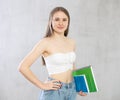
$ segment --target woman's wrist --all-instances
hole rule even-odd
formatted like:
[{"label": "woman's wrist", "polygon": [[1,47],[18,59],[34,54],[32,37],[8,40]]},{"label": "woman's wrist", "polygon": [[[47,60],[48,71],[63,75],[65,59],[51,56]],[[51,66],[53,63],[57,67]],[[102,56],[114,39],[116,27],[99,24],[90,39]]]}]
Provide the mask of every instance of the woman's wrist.
[{"label": "woman's wrist", "polygon": [[44,84],[44,82],[41,82],[39,86],[40,89],[44,90],[45,89]]}]

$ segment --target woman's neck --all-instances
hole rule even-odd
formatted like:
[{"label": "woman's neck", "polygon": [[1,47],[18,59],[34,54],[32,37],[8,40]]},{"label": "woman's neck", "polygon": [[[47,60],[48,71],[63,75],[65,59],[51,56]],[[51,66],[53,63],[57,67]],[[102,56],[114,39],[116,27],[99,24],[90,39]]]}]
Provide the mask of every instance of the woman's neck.
[{"label": "woman's neck", "polygon": [[54,32],[52,36],[53,38],[61,40],[61,39],[65,39],[64,33],[56,33]]}]

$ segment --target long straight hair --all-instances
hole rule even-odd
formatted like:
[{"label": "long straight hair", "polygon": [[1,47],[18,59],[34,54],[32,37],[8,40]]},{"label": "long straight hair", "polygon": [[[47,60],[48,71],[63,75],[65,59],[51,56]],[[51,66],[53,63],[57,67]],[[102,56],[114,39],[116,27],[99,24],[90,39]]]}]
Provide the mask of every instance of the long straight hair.
[{"label": "long straight hair", "polygon": [[[46,33],[44,37],[51,37],[54,31],[52,25],[52,21],[53,17],[56,12],[61,11],[64,13],[65,13],[65,14],[68,18],[68,26],[64,33],[64,36],[67,37],[69,29],[70,20],[70,16],[68,11],[66,11],[68,10],[63,7],[55,7],[51,12],[49,16],[49,19]],[[46,65],[44,58],[42,56],[42,64],[45,65]]]}]

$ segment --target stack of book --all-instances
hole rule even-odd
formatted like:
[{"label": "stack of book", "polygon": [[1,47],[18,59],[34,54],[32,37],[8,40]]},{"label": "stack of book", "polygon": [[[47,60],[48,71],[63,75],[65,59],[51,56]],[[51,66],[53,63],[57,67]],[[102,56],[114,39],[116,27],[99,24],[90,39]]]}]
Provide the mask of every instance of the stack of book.
[{"label": "stack of book", "polygon": [[76,91],[79,92],[81,91],[84,92],[88,93],[93,92],[97,92],[98,90],[95,79],[93,72],[92,67],[91,65],[84,67],[80,69],[74,70],[72,74],[74,78],[76,87]]}]

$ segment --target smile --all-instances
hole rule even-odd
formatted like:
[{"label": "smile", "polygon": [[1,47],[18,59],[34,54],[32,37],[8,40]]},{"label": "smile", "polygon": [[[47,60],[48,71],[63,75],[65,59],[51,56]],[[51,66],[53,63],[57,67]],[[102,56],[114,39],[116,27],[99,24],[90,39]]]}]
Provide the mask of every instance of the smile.
[{"label": "smile", "polygon": [[63,29],[65,27],[56,27],[59,29]]}]

